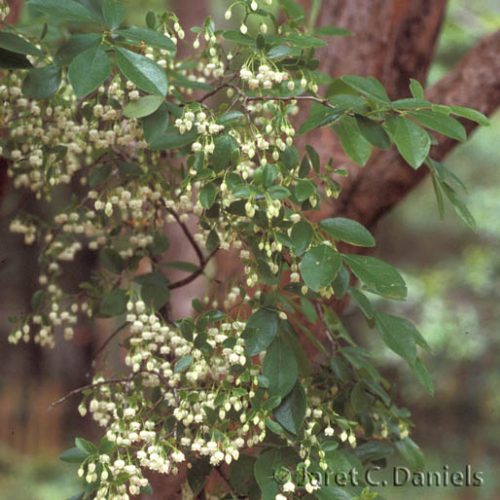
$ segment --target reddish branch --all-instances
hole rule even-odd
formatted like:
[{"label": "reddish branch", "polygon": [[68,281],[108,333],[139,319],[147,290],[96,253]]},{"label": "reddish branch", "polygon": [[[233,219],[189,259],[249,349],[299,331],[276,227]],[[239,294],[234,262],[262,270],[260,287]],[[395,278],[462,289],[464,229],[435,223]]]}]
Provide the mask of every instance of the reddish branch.
[{"label": "reddish branch", "polygon": [[[332,209],[336,213],[359,220],[369,227],[373,227],[384,214],[399,202],[424,179],[428,172],[425,167],[415,171],[404,162],[396,152],[390,151],[379,155],[366,167],[350,178],[344,186],[344,191],[340,200]],[[444,104],[470,106],[489,116],[500,107],[500,32],[496,32],[478,43],[452,71],[427,91],[427,97],[432,101]],[[440,137],[439,144],[432,149],[432,157],[438,160],[443,160],[457,144],[454,140]],[[470,133],[477,126],[469,121],[463,122]]]}]

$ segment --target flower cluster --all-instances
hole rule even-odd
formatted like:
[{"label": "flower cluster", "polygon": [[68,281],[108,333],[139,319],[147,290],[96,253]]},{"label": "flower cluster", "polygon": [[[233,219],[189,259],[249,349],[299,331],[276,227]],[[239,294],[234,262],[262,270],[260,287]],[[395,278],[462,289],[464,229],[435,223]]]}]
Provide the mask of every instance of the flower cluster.
[{"label": "flower cluster", "polygon": [[10,7],[7,1],[8,0],[0,0],[0,22],[3,22],[8,16],[10,12]]}]

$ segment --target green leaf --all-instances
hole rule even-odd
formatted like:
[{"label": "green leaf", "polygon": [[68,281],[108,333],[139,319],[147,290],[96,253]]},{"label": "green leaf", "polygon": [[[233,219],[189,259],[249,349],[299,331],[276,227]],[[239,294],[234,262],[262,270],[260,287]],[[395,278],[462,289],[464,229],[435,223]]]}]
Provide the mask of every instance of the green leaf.
[{"label": "green leaf", "polygon": [[374,257],[357,255],[343,255],[344,259],[351,269],[354,274],[365,286],[371,292],[388,298],[397,299],[404,299],[407,294],[407,290],[405,282],[397,270],[392,266]]},{"label": "green leaf", "polygon": [[269,381],[269,392],[270,396],[274,396],[285,397],[292,389],[297,381],[298,375],[298,367],[295,355],[288,343],[278,336],[272,343],[266,353],[263,363],[263,374]]},{"label": "green leaf", "polygon": [[456,212],[469,227],[474,230],[476,227],[476,222],[473,216],[465,204],[460,198],[457,194],[448,184],[441,182],[440,185],[444,193],[448,199],[452,204]]},{"label": "green leaf", "polygon": [[278,483],[276,482],[275,475],[278,470],[284,463],[284,451],[280,448],[274,448],[263,452],[259,455],[254,465],[254,476],[261,491],[260,500],[274,500],[276,496],[280,491]]},{"label": "green leaf", "polygon": [[488,118],[482,113],[476,110],[461,106],[450,106],[451,112],[456,115],[467,119],[475,122],[481,125],[485,126],[489,126],[490,122]]},{"label": "green leaf", "polygon": [[303,19],[305,15],[303,7],[300,4],[293,0],[279,0],[279,2],[289,18],[295,20],[299,20]]},{"label": "green leaf", "polygon": [[427,369],[421,360],[418,357],[411,367],[414,374],[415,374],[419,381],[429,394],[432,396],[434,395],[434,386],[432,378]]},{"label": "green leaf", "polygon": [[190,131],[183,134],[180,134],[178,129],[174,126],[169,126],[163,134],[159,134],[154,136],[150,143],[152,150],[165,150],[184,147],[194,142],[198,136],[197,131],[193,129]]},{"label": "green leaf", "polygon": [[100,304],[99,311],[99,315],[106,317],[111,317],[118,316],[125,313],[126,309],[126,305],[128,300],[126,291],[122,289],[114,289],[109,292],[105,294]]},{"label": "green leaf", "polygon": [[56,18],[60,20],[79,22],[100,23],[100,19],[95,15],[81,3],[73,0],[29,0],[28,5],[34,8],[39,12]]},{"label": "green leaf", "polygon": [[197,271],[198,271],[199,267],[196,265],[190,262],[184,261],[169,261],[171,262],[166,262],[164,263],[165,267],[167,267],[175,269],[186,272],[193,273]]},{"label": "green leaf", "polygon": [[136,277],[134,281],[141,285],[141,294],[142,298],[147,305],[151,306],[156,310],[160,309],[168,301],[170,294],[169,283],[166,277],[160,271],[154,271],[137,277]]},{"label": "green leaf", "polygon": [[191,355],[187,355],[182,357],[175,363],[174,369],[174,373],[180,373],[184,372],[192,365],[193,361],[193,357]]},{"label": "green leaf", "polygon": [[340,254],[330,246],[325,244],[320,244],[307,252],[302,259],[299,267],[305,284],[310,288],[315,291],[328,286],[332,283],[340,268],[342,262]]},{"label": "green leaf", "polygon": [[293,246],[294,254],[298,256],[302,255],[308,248],[311,243],[313,236],[313,228],[307,221],[303,220],[293,225],[290,236]]},{"label": "green leaf", "polygon": [[78,448],[74,447],[67,450],[60,454],[59,459],[64,462],[80,464],[82,462],[90,455],[86,452]]},{"label": "green leaf", "polygon": [[102,5],[102,13],[107,26],[112,29],[116,29],[121,25],[124,20],[126,16],[126,10],[124,6],[120,0],[103,0]]},{"label": "green leaf", "polygon": [[238,31],[234,30],[229,30],[222,33],[224,39],[238,44],[249,46],[255,46],[255,40],[249,36],[245,35]]},{"label": "green leaf", "polygon": [[148,116],[152,114],[160,107],[164,100],[164,96],[152,95],[147,95],[149,96],[144,96],[134,101],[130,101],[125,107],[123,111],[125,116],[129,118],[142,118]]},{"label": "green leaf", "polygon": [[32,44],[19,36],[8,32],[0,31],[0,48],[5,49],[11,52],[19,54],[28,55],[32,55],[36,56],[43,55],[43,52]]},{"label": "green leaf", "polygon": [[289,432],[295,435],[297,435],[302,427],[306,412],[307,403],[305,393],[300,383],[297,383],[291,392],[286,397],[278,408],[274,412],[274,417],[279,424]]},{"label": "green leaf", "polygon": [[356,246],[367,247],[372,247],[376,244],[373,236],[365,227],[355,220],[337,217],[339,218],[331,218],[322,220],[319,224],[321,228],[335,240],[338,240],[346,242]]},{"label": "green leaf", "polygon": [[167,107],[164,102],[156,111],[148,116],[143,118],[142,121],[143,130],[146,141],[150,144],[160,140],[162,136],[166,134],[169,122],[169,116]]},{"label": "green leaf", "polygon": [[308,35],[304,35],[296,33],[280,37],[280,40],[289,43],[293,46],[303,49],[316,48],[323,47],[327,44],[325,41],[319,38],[312,36]]},{"label": "green leaf", "polygon": [[315,35],[324,36],[351,36],[352,32],[346,29],[333,26],[320,26],[322,27],[315,28],[313,32]]},{"label": "green leaf", "polygon": [[146,28],[133,27],[125,28],[116,30],[116,33],[131,41],[138,42],[143,42],[147,45],[158,48],[167,50],[172,52],[176,52],[176,46],[170,38],[157,31]]},{"label": "green leaf", "polygon": [[371,156],[372,148],[371,144],[364,138],[359,129],[355,118],[348,116],[344,116],[339,122],[333,125],[333,129],[339,138],[344,152],[357,164],[361,166],[365,165]]},{"label": "green leaf", "polygon": [[91,171],[88,179],[88,183],[91,188],[94,188],[104,183],[108,179],[111,174],[112,170],[111,165],[107,164],[96,168]]},{"label": "green leaf", "polygon": [[299,203],[303,202],[309,198],[316,193],[316,187],[314,183],[305,179],[297,181],[297,182],[294,188],[294,194],[296,199]]},{"label": "green leaf", "polygon": [[[241,454],[237,461],[233,461],[230,466],[229,477],[230,484],[239,495],[245,498],[249,498],[251,490],[254,487],[258,487],[255,481],[254,474],[253,472],[256,459],[250,456]],[[256,497],[250,497],[251,499]]]},{"label": "green leaf", "polygon": [[168,88],[168,83],[165,71],[155,62],[144,56],[123,48],[116,47],[116,61],[119,68],[123,75],[133,83],[140,89],[148,93],[166,96]]},{"label": "green leaf", "polygon": [[225,113],[218,117],[217,122],[218,124],[225,125],[232,124],[239,121],[244,120],[245,116],[242,112],[238,111],[230,111]]},{"label": "green leaf", "polygon": [[375,321],[377,328],[381,335],[383,340],[388,347],[404,359],[411,365],[416,361],[417,353],[416,343],[414,333],[415,327],[405,319],[378,312],[375,315]]},{"label": "green leaf", "polygon": [[111,69],[111,65],[107,53],[100,44],[86,50],[75,57],[69,66],[68,71],[68,78],[74,90],[77,97],[82,97],[92,92],[109,76]]},{"label": "green leaf", "polygon": [[309,118],[302,123],[298,130],[297,134],[302,135],[309,132],[313,130],[327,125],[332,123],[340,118],[345,112],[343,109],[333,110],[330,108],[320,105],[318,106],[312,106],[311,111]]},{"label": "green leaf", "polygon": [[385,131],[381,125],[375,121],[367,118],[361,115],[356,115],[356,119],[357,125],[359,130],[363,136],[369,143],[378,148],[382,149],[386,149],[390,147],[391,143],[390,139]]},{"label": "green leaf", "polygon": [[41,68],[35,68],[29,71],[23,82],[22,89],[24,95],[36,99],[47,99],[56,93],[59,88],[61,81],[61,70],[57,67],[53,65],[49,65]]},{"label": "green leaf", "polygon": [[32,65],[26,57],[26,56],[0,48],[0,69],[27,69],[32,68]]},{"label": "green leaf", "polygon": [[59,48],[54,57],[54,62],[60,66],[65,66],[70,64],[71,62],[77,55],[95,45],[99,44],[101,40],[101,35],[94,33],[87,33],[85,34],[78,34],[70,37],[68,41]]},{"label": "green leaf", "polygon": [[355,288],[350,288],[349,293],[356,303],[359,308],[362,312],[368,319],[372,319],[375,315],[375,311],[369,299],[359,290]]},{"label": "green leaf", "polygon": [[428,128],[458,141],[463,142],[467,139],[467,134],[463,125],[457,120],[445,114],[429,110],[420,110],[416,111],[410,111],[409,114],[416,119],[423,125]]},{"label": "green leaf", "polygon": [[390,103],[390,100],[382,84],[376,79],[372,77],[363,77],[355,75],[347,75],[340,78],[340,80],[356,91],[367,97],[386,104]]},{"label": "green leaf", "polygon": [[401,116],[393,117],[387,120],[388,129],[399,152],[408,164],[417,169],[423,164],[429,153],[431,145],[431,139],[428,133],[414,122]]},{"label": "green leaf", "polygon": [[425,462],[423,454],[418,446],[411,438],[408,437],[404,439],[396,442],[395,445],[401,455],[406,461],[410,467],[414,470],[421,470],[425,467]]},{"label": "green leaf", "polygon": [[246,351],[248,355],[253,356],[263,351],[272,343],[276,336],[278,331],[279,319],[276,311],[272,311],[267,309],[259,309],[248,319],[244,334],[246,345]]},{"label": "green leaf", "polygon": [[192,461],[192,467],[188,469],[187,477],[189,485],[194,496],[194,498],[198,497],[200,493],[203,489],[205,485],[209,475],[212,470],[212,466],[211,466],[208,458],[205,457],[200,459]]},{"label": "green leaf", "polygon": [[285,187],[284,186],[274,185],[269,188],[267,192],[271,198],[277,200],[281,200],[289,198],[291,196],[291,192]]},{"label": "green leaf", "polygon": [[203,208],[208,209],[213,205],[217,197],[218,190],[214,183],[210,183],[202,187],[199,196],[200,202]]},{"label": "green leaf", "polygon": [[412,94],[413,97],[417,99],[425,99],[425,93],[423,88],[421,84],[418,80],[412,79],[410,79],[410,90]]},{"label": "green leaf", "polygon": [[114,273],[118,274],[122,272],[125,268],[125,261],[117,251],[111,248],[107,247],[102,249],[99,254],[99,259],[101,264],[108,270]]},{"label": "green leaf", "polygon": [[97,449],[95,445],[90,441],[80,437],[76,437],[75,440],[75,446],[83,452],[89,454],[87,455],[93,454],[97,452]]},{"label": "green leaf", "polygon": [[232,161],[234,157],[237,153],[239,151],[239,147],[237,141],[233,137],[228,134],[224,134],[214,139],[214,150],[212,156],[212,160],[215,170],[218,171],[225,169]]}]

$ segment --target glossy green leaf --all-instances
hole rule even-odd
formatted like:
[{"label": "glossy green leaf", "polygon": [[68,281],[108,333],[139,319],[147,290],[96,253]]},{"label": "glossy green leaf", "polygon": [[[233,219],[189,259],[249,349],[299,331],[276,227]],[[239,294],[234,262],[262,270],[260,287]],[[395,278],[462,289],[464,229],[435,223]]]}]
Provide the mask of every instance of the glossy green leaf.
[{"label": "glossy green leaf", "polygon": [[96,33],[88,33],[84,34],[77,34],[72,36],[59,48],[54,57],[54,61],[57,65],[62,66],[69,65],[74,58],[79,54],[92,47],[99,44],[101,40],[101,36]]},{"label": "glossy green leaf", "polygon": [[160,107],[164,100],[164,97],[155,95],[150,95],[141,97],[137,100],[131,101],[126,105],[123,111],[124,115],[129,118],[142,118],[148,116],[152,114]]},{"label": "glossy green leaf", "polygon": [[407,290],[405,282],[397,270],[392,266],[374,257],[357,255],[343,255],[344,259],[351,269],[353,273],[364,285],[368,290],[376,294],[395,299],[404,299],[407,294]]},{"label": "glossy green leaf", "polygon": [[295,435],[297,435],[302,427],[306,412],[307,403],[305,393],[300,383],[297,383],[291,392],[286,397],[280,405],[274,412],[274,417],[279,424],[289,432]]},{"label": "glossy green leaf", "polygon": [[61,69],[53,65],[49,65],[41,68],[35,68],[29,71],[24,80],[22,86],[22,91],[25,96],[35,99],[46,99],[54,95],[59,88],[61,81]]},{"label": "glossy green leaf", "polygon": [[490,122],[488,118],[482,113],[476,110],[468,108],[461,106],[450,106],[451,112],[456,115],[467,119],[475,122],[483,126],[489,126]]},{"label": "glossy green leaf", "polygon": [[193,143],[198,136],[197,131],[193,129],[190,131],[183,134],[180,134],[179,130],[174,126],[169,126],[164,133],[155,135],[151,138],[150,145],[152,150],[165,150],[183,147]]},{"label": "glossy green leaf", "polygon": [[38,56],[43,54],[43,52],[31,43],[17,35],[8,32],[0,31],[0,48],[19,54],[28,55]]},{"label": "glossy green leaf", "polygon": [[276,311],[272,311],[267,309],[259,309],[248,319],[244,335],[246,347],[246,351],[248,355],[253,356],[265,350],[274,340],[278,332],[279,319]]},{"label": "glossy green leaf", "polygon": [[375,315],[375,321],[377,328],[380,333],[385,344],[393,351],[404,359],[411,365],[416,361],[417,353],[416,341],[414,333],[415,327],[405,319],[378,312]]},{"label": "glossy green leaf", "polygon": [[280,37],[280,40],[290,43],[292,46],[297,47],[303,49],[316,48],[323,47],[327,44],[325,41],[319,38],[312,36],[308,35],[304,35],[296,33]]},{"label": "glossy green leaf", "polygon": [[299,203],[303,202],[308,199],[316,193],[316,185],[311,181],[306,179],[298,180],[294,188],[294,194],[296,199]]},{"label": "glossy green leaf", "polygon": [[467,139],[467,134],[464,126],[459,121],[448,115],[442,113],[429,110],[420,110],[416,111],[411,111],[409,114],[427,128],[428,128],[458,141],[463,142]]},{"label": "glossy green leaf", "polygon": [[359,130],[356,120],[352,117],[348,116],[344,116],[339,122],[333,125],[333,129],[340,140],[344,152],[357,164],[361,166],[365,165],[371,156],[372,148],[371,144],[366,140]]},{"label": "glossy green leaf", "polygon": [[414,98],[421,99],[425,99],[425,95],[424,90],[421,83],[418,80],[414,79],[410,79],[410,90]]},{"label": "glossy green leaf", "polygon": [[390,118],[387,122],[388,129],[399,152],[408,164],[417,169],[423,164],[429,153],[431,145],[431,139],[429,135],[426,131],[411,120],[400,116]]},{"label": "glossy green leaf", "polygon": [[175,363],[174,368],[174,373],[181,373],[187,371],[187,370],[192,364],[194,360],[192,356],[190,355],[186,355],[181,358]]},{"label": "glossy green leaf", "polygon": [[169,123],[169,115],[167,107],[164,102],[155,112],[142,119],[141,122],[143,127],[144,137],[147,142],[151,144],[160,141],[167,131]]},{"label": "glossy green leaf", "polygon": [[68,78],[74,90],[77,97],[82,97],[92,92],[99,87],[110,74],[111,69],[111,65],[107,54],[103,47],[99,44],[86,50],[75,57],[69,66],[68,71]]},{"label": "glossy green leaf", "polygon": [[126,10],[121,0],[102,0],[102,13],[107,26],[112,29],[115,29],[119,27],[125,19],[126,15]]},{"label": "glossy green leaf", "polygon": [[335,26],[322,26],[314,29],[314,33],[315,35],[324,36],[348,36],[352,35],[352,32],[346,29],[337,27]]},{"label": "glossy green leaf", "polygon": [[81,3],[73,0],[29,0],[28,5],[34,8],[39,12],[56,18],[60,20],[64,20],[77,22],[100,23],[100,19],[97,16]]},{"label": "glossy green leaf", "polygon": [[125,268],[125,261],[117,251],[111,248],[107,247],[101,250],[99,254],[99,258],[101,265],[111,272],[118,274],[122,272]]},{"label": "glossy green leaf", "polygon": [[365,117],[361,115],[356,115],[356,122],[359,130],[363,137],[371,144],[376,147],[380,149],[386,149],[390,147],[391,143],[390,139],[381,124],[375,121]]},{"label": "glossy green leaf", "polygon": [[222,33],[224,39],[238,44],[249,46],[255,46],[255,40],[249,36],[243,34],[239,31],[233,30],[229,30]]},{"label": "glossy green leaf", "polygon": [[343,82],[366,97],[387,104],[391,102],[383,86],[379,81],[372,77],[363,77],[355,75],[347,75],[340,78]]},{"label": "glossy green leaf", "polygon": [[209,183],[204,186],[200,191],[199,198],[201,204],[203,208],[208,209],[213,205],[217,197],[218,191],[217,187],[213,183]]},{"label": "glossy green leaf", "polygon": [[74,447],[64,451],[64,452],[59,455],[59,459],[64,462],[71,463],[79,464],[83,462],[90,454],[76,447]]},{"label": "glossy green leaf", "polygon": [[214,150],[212,156],[212,160],[215,170],[218,171],[222,170],[228,166],[232,162],[234,157],[238,154],[239,148],[238,144],[234,138],[228,134],[224,134],[214,139]]},{"label": "glossy green leaf", "polygon": [[168,84],[165,70],[158,65],[157,63],[146,57],[126,49],[117,47],[115,48],[116,54],[116,61],[119,68],[123,75],[133,83],[140,89],[146,92],[164,96],[167,94]]},{"label": "glossy green leaf", "polygon": [[274,340],[267,351],[263,363],[263,375],[269,380],[269,395],[274,396],[285,397],[292,389],[297,381],[298,373],[298,367],[296,358],[294,352],[287,342],[278,336]]},{"label": "glossy green leaf", "polygon": [[141,28],[132,26],[132,27],[117,29],[116,33],[129,40],[140,43],[143,42],[147,45],[158,48],[167,50],[172,52],[176,52],[176,46],[170,38],[157,31],[146,28]]},{"label": "glossy green leaf", "polygon": [[126,291],[122,289],[114,289],[109,292],[105,294],[100,304],[99,311],[99,315],[106,317],[111,317],[118,316],[125,313],[128,299]]},{"label": "glossy green leaf", "polygon": [[322,229],[335,240],[343,241],[356,246],[367,247],[373,247],[376,243],[374,238],[371,234],[365,227],[355,220],[338,217],[336,218],[323,219],[319,224]]},{"label": "glossy green leaf", "polygon": [[313,236],[313,228],[307,221],[303,220],[293,225],[291,233],[290,238],[293,244],[293,248],[295,255],[299,256],[303,254],[308,248],[311,243]]},{"label": "glossy green leaf", "polygon": [[426,367],[422,361],[418,357],[411,367],[413,372],[421,384],[429,394],[429,395],[434,396],[434,386],[432,378]]},{"label": "glossy green leaf", "polygon": [[420,449],[412,439],[408,437],[404,439],[396,442],[395,445],[401,455],[406,461],[410,467],[414,470],[421,470],[425,467],[425,462],[424,457]]},{"label": "glossy green leaf", "polygon": [[25,55],[13,52],[0,48],[0,69],[28,69],[33,67]]},{"label": "glossy green leaf", "polygon": [[310,288],[315,291],[330,285],[339,271],[342,261],[340,254],[330,246],[325,244],[320,244],[307,252],[302,259],[299,267],[305,284]]},{"label": "glossy green leaf", "polygon": [[168,301],[170,294],[169,283],[166,277],[160,271],[155,271],[136,277],[134,281],[141,285],[141,297],[147,305],[151,306],[156,310],[160,309]]}]

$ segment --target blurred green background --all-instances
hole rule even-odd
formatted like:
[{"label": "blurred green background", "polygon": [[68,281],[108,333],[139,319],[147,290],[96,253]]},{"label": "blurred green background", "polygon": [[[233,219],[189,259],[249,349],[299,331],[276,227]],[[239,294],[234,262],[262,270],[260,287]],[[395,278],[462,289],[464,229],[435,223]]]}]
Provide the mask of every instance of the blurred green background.
[{"label": "blurred green background", "polygon": [[[443,221],[439,219],[431,184],[426,181],[381,223],[378,234],[379,255],[404,271],[410,290],[409,301],[399,304],[379,304],[392,312],[413,318],[434,350],[425,358],[436,384],[436,393],[433,398],[424,393],[405,367],[375,340],[371,348],[377,350],[384,370],[396,383],[400,403],[410,408],[417,425],[412,435],[425,451],[429,470],[441,470],[444,465],[459,472],[469,463],[475,471],[482,471],[485,481],[481,488],[385,488],[381,493],[389,500],[427,498],[431,500],[476,500],[500,498],[500,478],[496,472],[500,462],[500,298],[500,115],[493,118],[491,126],[478,131],[468,143],[458,148],[447,160],[447,165],[464,180],[469,189],[468,204],[478,223],[477,233],[472,233],[449,208]],[[85,364],[85,358],[75,363],[76,350],[89,349],[89,334],[83,330],[77,337],[76,346],[65,347],[42,359],[36,348],[23,348],[20,353],[7,346],[5,339],[9,327],[3,313],[0,319],[1,336],[0,353],[2,360],[0,394],[0,498],[12,500],[54,500],[66,498],[78,490],[73,467],[58,462],[56,453],[69,445],[75,433],[92,435],[92,426],[76,417],[77,400],[49,412],[46,407],[63,392],[59,380],[65,377],[67,385],[79,383],[78,362]],[[451,0],[434,65],[431,72],[430,83],[438,79],[482,36],[500,28],[500,2],[496,0]],[[0,299],[7,311],[14,311],[28,301],[30,284],[20,285],[20,269],[8,263],[0,271],[10,286],[0,292]],[[31,252],[19,249],[19,240],[7,235],[5,220],[15,203],[7,199],[1,209],[1,226],[6,252],[23,252],[21,267],[33,275],[35,263]],[[147,10],[161,9],[166,3],[158,0],[128,0],[134,20],[139,23]],[[219,20],[228,3],[222,0],[212,0],[212,11]],[[347,310],[348,322],[358,329],[366,328],[354,312]],[[44,376],[43,388],[25,385],[34,376]],[[69,377],[67,365],[57,360],[62,356],[72,360]],[[373,338],[368,330],[364,337]]]}]

